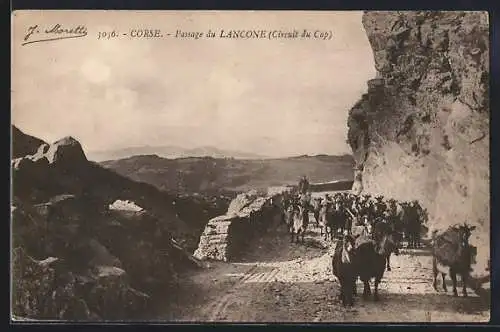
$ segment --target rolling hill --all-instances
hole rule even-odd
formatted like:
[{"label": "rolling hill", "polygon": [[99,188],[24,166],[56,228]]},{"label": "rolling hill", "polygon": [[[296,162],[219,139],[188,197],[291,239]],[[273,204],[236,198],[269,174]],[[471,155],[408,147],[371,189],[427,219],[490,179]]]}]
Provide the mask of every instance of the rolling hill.
[{"label": "rolling hill", "polygon": [[197,193],[209,195],[231,192],[240,192],[253,189],[264,190],[271,186],[277,186],[289,184],[296,184],[300,176],[305,175],[313,182],[323,182],[335,180],[352,180],[354,162],[352,156],[348,155],[334,156],[324,155],[291,157],[278,159],[245,159],[202,157],[193,157],[173,159],[163,158],[157,155],[141,155],[117,160],[100,162],[101,165],[135,181],[148,183],[168,192],[185,193]]}]

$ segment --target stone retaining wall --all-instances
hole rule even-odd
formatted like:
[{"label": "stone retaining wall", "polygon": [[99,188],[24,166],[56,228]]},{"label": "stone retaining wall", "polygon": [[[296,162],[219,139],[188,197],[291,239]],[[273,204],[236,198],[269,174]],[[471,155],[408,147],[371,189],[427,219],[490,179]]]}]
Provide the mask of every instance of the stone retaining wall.
[{"label": "stone retaining wall", "polygon": [[[259,196],[254,192],[247,192],[239,195],[233,200],[227,214],[216,217],[210,220],[200,238],[198,247],[193,256],[198,259],[210,259],[224,261],[236,260],[251,244],[251,240],[266,230],[280,221],[282,212],[281,205],[281,201],[282,193],[278,192],[264,196]],[[234,210],[235,205],[240,209]]]}]

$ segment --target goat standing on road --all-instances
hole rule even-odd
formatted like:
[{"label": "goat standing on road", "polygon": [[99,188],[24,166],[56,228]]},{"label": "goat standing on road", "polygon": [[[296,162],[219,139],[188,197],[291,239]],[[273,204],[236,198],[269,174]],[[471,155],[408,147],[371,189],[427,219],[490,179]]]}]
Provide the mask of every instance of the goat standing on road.
[{"label": "goat standing on road", "polygon": [[471,233],[477,226],[470,226],[465,223],[463,225],[450,227],[443,233],[437,236],[437,231],[434,231],[432,236],[433,272],[433,287],[437,292],[437,275],[441,273],[443,283],[442,286],[445,293],[447,289],[445,282],[445,277],[448,272],[453,283],[453,292],[454,296],[458,296],[457,287],[457,274],[461,275],[463,286],[462,293],[464,297],[467,297],[466,285],[471,269],[472,253],[472,249],[469,244],[469,240]]},{"label": "goat standing on road", "polygon": [[305,234],[308,224],[308,211],[306,207],[298,203],[295,207],[292,219],[291,232],[291,242],[293,243],[295,237],[297,243],[301,240],[300,242],[304,243],[304,238]]},{"label": "goat standing on road", "polygon": [[340,292],[339,296],[344,306],[352,306],[354,302],[354,297],[356,293],[356,269],[354,255],[354,247],[355,243],[353,237],[349,235],[345,235],[342,240],[337,242],[332,260],[332,272],[337,278],[340,284]]}]

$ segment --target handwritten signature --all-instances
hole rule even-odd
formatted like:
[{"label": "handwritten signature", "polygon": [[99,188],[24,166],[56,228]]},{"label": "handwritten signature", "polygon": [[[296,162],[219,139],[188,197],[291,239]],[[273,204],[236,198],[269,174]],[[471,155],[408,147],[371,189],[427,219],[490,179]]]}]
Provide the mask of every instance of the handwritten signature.
[{"label": "handwritten signature", "polygon": [[86,26],[82,25],[77,25],[79,26],[69,28],[61,26],[61,24],[57,24],[47,29],[43,29],[36,25],[28,27],[27,32],[24,38],[23,46],[29,44],[43,42],[74,38],[79,38],[87,36],[87,30]]}]

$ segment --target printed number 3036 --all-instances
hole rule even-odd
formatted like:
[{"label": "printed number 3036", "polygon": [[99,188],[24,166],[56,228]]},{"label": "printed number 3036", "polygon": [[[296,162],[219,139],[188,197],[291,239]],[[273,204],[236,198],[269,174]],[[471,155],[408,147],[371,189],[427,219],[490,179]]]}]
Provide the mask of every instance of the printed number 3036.
[{"label": "printed number 3036", "polygon": [[114,38],[118,37],[118,33],[116,31],[112,31],[110,32],[98,32],[98,40],[101,39],[107,39]]}]

